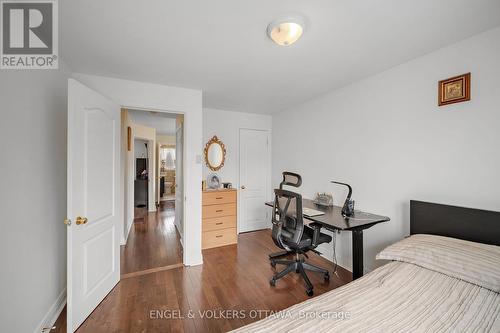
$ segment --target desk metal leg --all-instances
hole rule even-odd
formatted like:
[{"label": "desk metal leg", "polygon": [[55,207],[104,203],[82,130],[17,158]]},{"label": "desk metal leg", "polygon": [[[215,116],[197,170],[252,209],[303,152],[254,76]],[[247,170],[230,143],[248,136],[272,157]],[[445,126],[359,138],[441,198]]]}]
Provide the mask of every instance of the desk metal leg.
[{"label": "desk metal leg", "polygon": [[352,230],[352,247],[353,263],[352,261],[353,271],[352,276],[353,280],[363,276],[363,230]]}]

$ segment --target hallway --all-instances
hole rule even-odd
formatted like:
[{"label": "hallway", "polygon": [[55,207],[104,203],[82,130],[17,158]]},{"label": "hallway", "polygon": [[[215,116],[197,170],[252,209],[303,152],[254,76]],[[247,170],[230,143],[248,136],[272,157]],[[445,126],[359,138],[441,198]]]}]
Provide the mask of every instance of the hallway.
[{"label": "hallway", "polygon": [[169,266],[182,264],[182,248],[180,242],[180,236],[174,224],[175,218],[175,201],[162,201],[156,212],[147,212],[147,208],[135,208],[135,217],[126,245],[121,246],[121,272],[122,276],[133,273]]}]

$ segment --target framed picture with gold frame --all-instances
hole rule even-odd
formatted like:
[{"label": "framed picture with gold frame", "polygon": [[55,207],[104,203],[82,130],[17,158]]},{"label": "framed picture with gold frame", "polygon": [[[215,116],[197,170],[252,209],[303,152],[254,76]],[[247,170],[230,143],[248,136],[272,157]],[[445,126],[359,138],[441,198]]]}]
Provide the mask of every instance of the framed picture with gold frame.
[{"label": "framed picture with gold frame", "polygon": [[470,100],[470,91],[471,73],[467,73],[444,80],[439,81],[438,90],[438,102],[439,106],[441,106]]}]

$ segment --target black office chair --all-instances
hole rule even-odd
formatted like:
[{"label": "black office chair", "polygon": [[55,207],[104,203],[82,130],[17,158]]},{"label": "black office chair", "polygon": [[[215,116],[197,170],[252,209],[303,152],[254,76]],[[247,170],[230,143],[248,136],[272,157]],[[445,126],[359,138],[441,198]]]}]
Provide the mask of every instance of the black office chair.
[{"label": "black office chair", "polygon": [[320,225],[311,224],[311,227],[304,225],[302,211],[302,196],[297,193],[281,189],[275,189],[275,196],[272,219],[273,226],[272,231],[272,237],[275,244],[279,247],[287,251],[295,254],[295,260],[275,259],[271,259],[271,264],[274,268],[278,264],[287,266],[283,270],[275,274],[270,281],[271,286],[275,286],[276,281],[293,271],[300,273],[306,284],[306,292],[308,296],[313,296],[313,286],[305,272],[307,270],[323,273],[325,280],[329,280],[330,276],[328,270],[322,268],[305,262],[304,257],[308,251],[313,250],[320,244],[330,242],[332,237],[320,232]]},{"label": "black office chair", "polygon": [[[299,174],[286,171],[282,173],[283,177],[283,179],[279,186],[279,189],[283,189],[285,185],[297,188],[301,186],[302,182],[302,178]],[[269,258],[272,259],[283,257],[291,253],[293,253],[289,251],[283,250],[284,251],[280,251],[269,254]]]}]

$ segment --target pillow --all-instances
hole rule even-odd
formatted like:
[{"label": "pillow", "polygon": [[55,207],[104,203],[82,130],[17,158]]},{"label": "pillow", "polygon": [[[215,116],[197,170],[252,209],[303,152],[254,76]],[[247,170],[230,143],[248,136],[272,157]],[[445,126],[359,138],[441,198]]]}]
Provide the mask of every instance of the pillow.
[{"label": "pillow", "polygon": [[420,266],[424,268],[436,271],[480,286],[491,290],[500,293],[500,246],[489,245],[447,237],[423,234],[415,234],[396,243],[387,247],[376,256],[376,259],[381,259],[405,262]]}]

